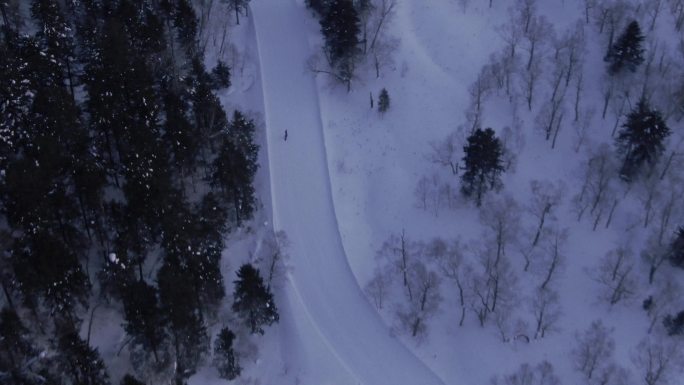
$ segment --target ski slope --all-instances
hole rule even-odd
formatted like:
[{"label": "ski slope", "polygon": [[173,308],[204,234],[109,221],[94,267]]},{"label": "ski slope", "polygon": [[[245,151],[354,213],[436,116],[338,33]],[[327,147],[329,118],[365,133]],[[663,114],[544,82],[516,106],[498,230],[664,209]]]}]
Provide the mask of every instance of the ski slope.
[{"label": "ski slope", "polygon": [[[326,150],[324,142],[317,90],[314,78],[305,69],[305,61],[310,54],[304,22],[308,12],[293,0],[253,0],[250,5],[255,25],[263,91],[274,227],[276,231],[284,230],[290,241],[288,282],[285,287],[291,319],[287,320],[289,330],[299,330],[296,340],[298,353],[307,352],[300,359],[304,370],[335,378],[317,378],[321,384],[412,385],[444,384],[441,380],[393,336],[363,295],[349,266],[341,241],[334,207],[332,201]],[[318,361],[323,357],[334,357],[336,370],[320,370],[319,365],[332,365]],[[286,129],[289,137],[283,140]]]}]

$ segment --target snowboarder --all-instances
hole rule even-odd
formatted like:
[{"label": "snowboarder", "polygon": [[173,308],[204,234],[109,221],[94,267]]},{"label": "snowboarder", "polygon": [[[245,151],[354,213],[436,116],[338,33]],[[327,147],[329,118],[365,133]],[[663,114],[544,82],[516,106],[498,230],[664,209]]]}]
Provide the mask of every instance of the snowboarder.
[{"label": "snowboarder", "polygon": [[284,141],[287,141],[288,136],[288,132],[289,131],[285,130],[284,137]]}]

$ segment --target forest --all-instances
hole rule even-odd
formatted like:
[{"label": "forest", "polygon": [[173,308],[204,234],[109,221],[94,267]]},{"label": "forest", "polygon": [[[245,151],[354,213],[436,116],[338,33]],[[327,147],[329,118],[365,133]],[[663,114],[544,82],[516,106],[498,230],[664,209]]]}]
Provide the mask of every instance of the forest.
[{"label": "forest", "polygon": [[168,383],[182,384],[211,356],[222,377],[232,379],[241,373],[233,348],[234,326],[226,324],[214,340],[207,325],[218,323],[217,310],[230,294],[233,310],[252,333],[263,334],[263,328],[279,320],[268,283],[254,266],[245,263],[239,270],[234,282],[225,282],[220,270],[225,235],[249,221],[257,207],[253,179],[259,165],[254,120],[239,110],[226,112],[215,92],[231,85],[231,68],[221,60],[210,71],[204,65],[204,48],[199,41],[200,20],[191,2],[183,0],[54,1],[0,1],[3,21],[0,43],[0,168],[1,226],[0,282],[4,291],[0,319],[0,384],[110,384],[106,363],[90,343],[93,314],[105,308],[120,313],[127,338],[121,349],[129,352],[132,372],[122,378],[121,384]]}]

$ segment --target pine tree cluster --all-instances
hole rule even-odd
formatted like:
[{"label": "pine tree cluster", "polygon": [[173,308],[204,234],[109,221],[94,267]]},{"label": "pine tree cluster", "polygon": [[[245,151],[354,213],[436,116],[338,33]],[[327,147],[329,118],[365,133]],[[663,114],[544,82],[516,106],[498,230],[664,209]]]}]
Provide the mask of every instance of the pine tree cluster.
[{"label": "pine tree cluster", "polygon": [[[126,0],[63,2],[52,0],[30,0],[30,18],[3,23],[0,44],[0,158],[0,218],[5,224],[1,232],[0,283],[6,305],[0,317],[0,383],[69,383],[106,384],[110,381],[97,351],[76,332],[96,300],[121,305],[133,366],[142,380],[151,373],[169,372],[176,383],[183,383],[209,354],[208,324],[226,294],[220,264],[226,232],[250,219],[257,208],[253,180],[258,168],[254,121],[237,110],[229,120],[214,90],[230,86],[230,68],[221,62],[208,74],[198,42],[198,19],[189,0]],[[236,16],[245,9],[247,1],[236,2]],[[139,380],[129,375],[123,382],[133,384]]]}]

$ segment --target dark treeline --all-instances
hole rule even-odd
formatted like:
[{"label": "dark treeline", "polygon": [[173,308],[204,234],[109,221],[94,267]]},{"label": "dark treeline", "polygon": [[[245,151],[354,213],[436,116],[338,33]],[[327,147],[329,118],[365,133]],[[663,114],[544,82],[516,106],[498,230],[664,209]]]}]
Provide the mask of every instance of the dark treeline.
[{"label": "dark treeline", "polygon": [[31,0],[29,15],[21,12],[20,1],[1,1],[2,31],[0,38],[0,246],[0,279],[3,310],[0,319],[0,384],[110,384],[102,359],[82,333],[98,303],[121,310],[135,377],[126,376],[125,383],[170,381],[181,384],[206,360],[210,342],[207,329],[226,293],[219,265],[225,233],[251,217],[255,208],[253,178],[258,166],[253,122],[237,110],[227,117],[214,91],[230,84],[228,68],[224,65],[212,74],[206,71],[198,44],[198,20],[188,0]]}]

